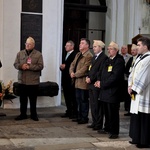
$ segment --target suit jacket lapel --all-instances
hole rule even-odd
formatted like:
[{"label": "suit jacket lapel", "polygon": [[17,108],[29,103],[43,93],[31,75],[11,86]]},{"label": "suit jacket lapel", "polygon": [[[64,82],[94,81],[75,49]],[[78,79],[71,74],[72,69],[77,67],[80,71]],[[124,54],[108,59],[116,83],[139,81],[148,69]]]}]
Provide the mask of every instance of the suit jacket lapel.
[{"label": "suit jacket lapel", "polygon": [[93,66],[97,63],[102,55],[102,53],[97,57],[96,61],[95,58],[93,58],[92,65]]}]

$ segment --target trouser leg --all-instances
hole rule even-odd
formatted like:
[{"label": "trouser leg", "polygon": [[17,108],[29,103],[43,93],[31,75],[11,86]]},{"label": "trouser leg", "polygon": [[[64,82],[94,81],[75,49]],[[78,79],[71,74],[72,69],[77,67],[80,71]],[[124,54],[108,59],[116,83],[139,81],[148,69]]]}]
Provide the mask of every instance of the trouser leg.
[{"label": "trouser leg", "polygon": [[27,114],[27,106],[28,102],[27,91],[26,85],[21,84],[19,85],[20,95],[20,111],[21,115],[20,113],[21,116],[26,116]]},{"label": "trouser leg", "polygon": [[36,117],[37,115],[36,105],[37,103],[37,99],[38,87],[40,86],[36,85],[29,85],[28,87],[29,93],[30,107],[30,112],[32,117]]}]

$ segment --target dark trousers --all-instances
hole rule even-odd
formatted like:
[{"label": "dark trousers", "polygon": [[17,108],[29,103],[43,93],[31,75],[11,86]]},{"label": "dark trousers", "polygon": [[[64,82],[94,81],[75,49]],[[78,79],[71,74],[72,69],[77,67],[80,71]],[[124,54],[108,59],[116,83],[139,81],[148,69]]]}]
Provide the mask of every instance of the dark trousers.
[{"label": "dark trousers", "polygon": [[72,116],[77,116],[77,104],[75,96],[75,89],[74,85],[69,84],[65,83],[67,84],[63,84],[63,91],[65,100],[66,108],[67,106],[66,114],[71,117]]},{"label": "dark trousers", "polygon": [[99,94],[99,90],[97,90],[89,89],[89,94],[90,104],[92,119],[92,124],[97,127],[102,128],[103,126],[103,114],[104,116],[103,110],[101,102],[102,104],[102,102],[98,100]]},{"label": "dark trousers", "polygon": [[118,136],[119,132],[119,108],[120,104],[118,103],[110,103],[104,102],[104,111],[106,112],[104,112],[106,120],[105,125],[106,130],[110,132],[110,134],[117,134]]},{"label": "dark trousers", "polygon": [[21,84],[19,85],[20,93],[20,112],[21,114],[19,115],[25,116],[27,115],[27,111],[28,99],[29,97],[30,105],[30,112],[32,117],[38,116],[37,115],[36,109],[37,97],[38,89],[39,85],[27,85]]},{"label": "dark trousers", "polygon": [[138,114],[132,114],[130,120],[130,126],[129,135],[132,139],[132,142],[139,144],[148,145],[150,145],[150,114],[149,114],[138,112]]},{"label": "dark trousers", "polygon": [[88,120],[89,106],[89,98],[88,100],[89,96],[88,90],[84,90],[82,89],[76,88],[76,97],[78,108],[78,119],[85,120],[87,121]]},{"label": "dark trousers", "polygon": [[124,89],[123,87],[124,93],[124,99],[125,103],[124,101],[124,107],[126,111],[130,112],[131,96],[130,98],[130,95],[128,93],[128,81],[126,80],[124,80]]}]

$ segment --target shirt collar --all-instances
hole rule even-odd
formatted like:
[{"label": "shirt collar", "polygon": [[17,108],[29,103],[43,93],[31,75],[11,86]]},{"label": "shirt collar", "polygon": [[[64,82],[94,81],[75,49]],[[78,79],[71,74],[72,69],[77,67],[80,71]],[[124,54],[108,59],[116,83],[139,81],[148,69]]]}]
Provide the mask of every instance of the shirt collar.
[{"label": "shirt collar", "polygon": [[66,53],[70,54],[75,50],[70,50],[72,51],[70,51]]},{"label": "shirt collar", "polygon": [[100,52],[94,56],[98,57],[102,52],[103,51]]},{"label": "shirt collar", "polygon": [[114,55],[113,57],[108,57],[113,60],[115,57]]}]

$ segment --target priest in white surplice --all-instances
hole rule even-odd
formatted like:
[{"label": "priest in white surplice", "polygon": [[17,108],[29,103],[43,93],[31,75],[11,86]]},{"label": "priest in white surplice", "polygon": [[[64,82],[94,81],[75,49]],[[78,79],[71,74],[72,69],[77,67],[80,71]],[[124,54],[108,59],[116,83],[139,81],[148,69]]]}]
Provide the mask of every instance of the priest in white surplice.
[{"label": "priest in white surplice", "polygon": [[137,59],[134,65],[131,73],[128,80],[128,91],[131,96],[131,106],[130,111],[132,115],[131,114],[130,129],[129,134],[132,139],[132,141],[128,141],[132,144],[137,144],[135,145],[139,148],[146,148],[150,146],[150,39],[145,37],[141,37],[143,38],[138,39],[137,43],[138,53],[140,55]]}]

